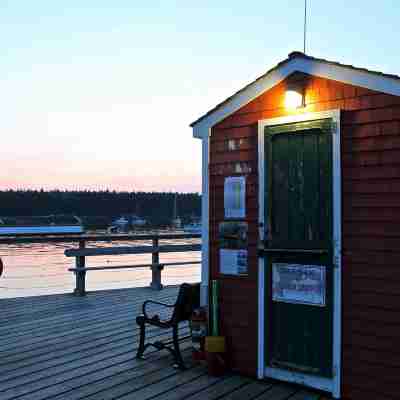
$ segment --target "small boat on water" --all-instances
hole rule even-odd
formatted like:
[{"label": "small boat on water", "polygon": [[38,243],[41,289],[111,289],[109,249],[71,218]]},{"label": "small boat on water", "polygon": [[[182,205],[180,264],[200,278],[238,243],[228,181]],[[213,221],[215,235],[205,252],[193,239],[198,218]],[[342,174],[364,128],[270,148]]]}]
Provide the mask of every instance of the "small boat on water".
[{"label": "small boat on water", "polygon": [[84,233],[84,229],[82,225],[82,221],[77,216],[57,215],[52,215],[48,216],[18,217],[0,217],[0,235],[31,234],[77,234]]},{"label": "small boat on water", "polygon": [[124,233],[128,232],[129,228],[129,223],[128,219],[122,216],[121,217],[113,221],[110,227],[107,229],[108,233]]},{"label": "small boat on water", "polygon": [[134,227],[141,227],[146,225],[147,223],[147,221],[143,218],[140,217],[136,215],[132,215],[130,219],[131,219],[130,224]]},{"label": "small boat on water", "polygon": [[127,216],[121,216],[117,219],[114,220],[107,230],[110,233],[126,233],[131,229],[144,226],[148,223],[145,219],[140,217],[136,215],[129,215]]}]

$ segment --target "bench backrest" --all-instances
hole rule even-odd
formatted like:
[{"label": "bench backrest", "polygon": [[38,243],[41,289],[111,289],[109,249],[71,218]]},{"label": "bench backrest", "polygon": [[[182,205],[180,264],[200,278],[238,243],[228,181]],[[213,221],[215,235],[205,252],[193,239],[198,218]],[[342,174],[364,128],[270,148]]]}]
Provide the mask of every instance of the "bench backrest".
[{"label": "bench backrest", "polygon": [[174,322],[179,322],[189,320],[194,310],[200,306],[200,284],[189,284],[185,283],[180,286],[180,288],[175,306],[173,318]]}]

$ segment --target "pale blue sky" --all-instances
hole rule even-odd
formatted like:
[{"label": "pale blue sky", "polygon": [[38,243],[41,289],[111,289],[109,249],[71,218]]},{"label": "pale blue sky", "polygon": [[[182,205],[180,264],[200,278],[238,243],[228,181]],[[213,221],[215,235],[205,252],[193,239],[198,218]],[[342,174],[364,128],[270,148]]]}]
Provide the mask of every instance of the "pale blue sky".
[{"label": "pale blue sky", "polygon": [[[302,49],[303,0],[258,1],[196,1],[72,0],[0,0],[0,129],[1,135],[0,188],[17,187],[72,188],[144,190],[200,191],[201,144],[191,136],[190,122],[286,57],[289,52]],[[308,54],[390,73],[400,73],[399,39],[400,4],[398,0],[365,1],[359,0],[335,1],[309,0]]]}]

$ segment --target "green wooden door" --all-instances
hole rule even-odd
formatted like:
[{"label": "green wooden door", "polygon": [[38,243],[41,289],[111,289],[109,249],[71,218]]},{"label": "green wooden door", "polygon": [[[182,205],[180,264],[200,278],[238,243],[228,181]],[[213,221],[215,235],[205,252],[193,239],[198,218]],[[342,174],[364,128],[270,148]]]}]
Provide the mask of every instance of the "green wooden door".
[{"label": "green wooden door", "polygon": [[332,375],[333,264],[332,260],[332,132],[330,119],[267,127],[265,127],[265,168],[266,173],[265,214],[266,229],[265,246],[267,302],[266,315],[266,360],[270,366],[328,377]]}]

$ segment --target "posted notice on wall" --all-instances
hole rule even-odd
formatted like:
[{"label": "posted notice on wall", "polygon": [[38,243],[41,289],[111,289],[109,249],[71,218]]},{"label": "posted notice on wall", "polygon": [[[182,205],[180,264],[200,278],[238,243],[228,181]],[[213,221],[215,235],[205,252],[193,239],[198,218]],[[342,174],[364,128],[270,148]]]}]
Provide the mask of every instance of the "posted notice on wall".
[{"label": "posted notice on wall", "polygon": [[246,180],[244,176],[238,177],[229,177],[225,178],[224,185],[224,202],[225,218],[245,218],[246,211],[245,208],[245,196]]},{"label": "posted notice on wall", "polygon": [[237,275],[242,275],[248,273],[248,261],[247,250],[220,249],[220,274]]},{"label": "posted notice on wall", "polygon": [[272,300],[278,302],[295,303],[308,305],[321,306],[326,306],[326,267],[319,265],[309,265],[280,263],[272,263]]}]

